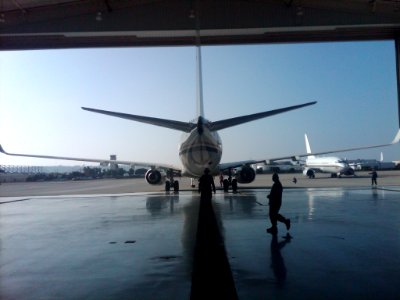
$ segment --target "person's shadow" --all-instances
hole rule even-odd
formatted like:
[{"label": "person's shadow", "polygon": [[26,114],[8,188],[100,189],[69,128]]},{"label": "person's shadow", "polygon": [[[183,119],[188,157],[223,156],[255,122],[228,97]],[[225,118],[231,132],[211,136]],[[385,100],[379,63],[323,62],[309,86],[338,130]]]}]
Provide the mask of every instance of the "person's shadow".
[{"label": "person's shadow", "polygon": [[286,279],[287,274],[287,270],[284,261],[284,259],[281,254],[281,250],[286,244],[290,242],[292,238],[288,232],[282,241],[278,242],[278,235],[273,233],[270,246],[271,252],[271,267],[273,271],[276,281],[276,283],[278,287],[282,287]]}]

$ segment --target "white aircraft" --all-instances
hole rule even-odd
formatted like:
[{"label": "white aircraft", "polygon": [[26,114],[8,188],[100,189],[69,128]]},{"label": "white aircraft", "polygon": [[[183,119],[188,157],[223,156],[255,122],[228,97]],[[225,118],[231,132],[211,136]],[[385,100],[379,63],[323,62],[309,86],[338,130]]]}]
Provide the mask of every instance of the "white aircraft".
[{"label": "white aircraft", "polygon": [[[108,111],[97,109],[82,107],[82,109],[93,112],[164,127],[183,132],[183,141],[179,147],[179,156],[182,163],[182,167],[165,164],[115,160],[83,158],[42,155],[8,153],[0,146],[0,152],[9,155],[41,158],[70,160],[92,162],[98,162],[102,165],[112,164],[143,165],[149,166],[149,170],[145,174],[146,181],[150,184],[161,184],[166,181],[166,188],[168,191],[171,183],[174,185],[174,190],[179,190],[179,182],[174,180],[172,176],[177,174],[194,178],[199,178],[204,172],[205,168],[209,169],[211,175],[217,175],[222,171],[237,168],[241,169],[236,174],[236,179],[238,183],[250,183],[255,179],[256,173],[251,166],[253,164],[306,156],[307,154],[278,157],[269,159],[249,160],[226,163],[220,163],[222,155],[222,143],[217,131],[259,119],[297,109],[315,104],[315,101],[293,106],[222,120],[214,122],[207,120],[204,116],[202,89],[201,58],[201,53],[200,46],[197,45],[197,108],[197,116],[192,122],[184,122]],[[396,140],[400,139],[399,133]],[[380,147],[381,145],[369,147]],[[171,181],[165,179],[171,179]]]},{"label": "white aircraft", "polygon": [[[307,156],[305,162],[303,166],[303,174],[311,178],[315,178],[315,172],[330,173],[332,177],[341,177],[342,175],[349,176],[355,175],[354,169],[350,166],[346,160],[336,156],[322,157],[318,157],[311,153],[311,149],[307,135],[305,133],[305,141]],[[341,152],[357,150],[362,149],[373,148],[377,146],[373,146],[369,147],[363,147],[346,149],[338,150],[334,152]],[[396,136],[392,143],[387,145],[394,144],[398,142],[400,137],[399,135],[400,131],[399,131]],[[331,151],[323,153],[318,153],[319,155],[322,154],[332,153]]]},{"label": "white aircraft", "polygon": [[380,155],[380,159],[379,161],[375,159],[361,159],[353,160],[349,161],[349,165],[355,170],[373,170],[371,169],[380,170],[386,170],[395,169],[397,163],[393,162],[385,161],[383,159],[383,152],[381,152]]}]

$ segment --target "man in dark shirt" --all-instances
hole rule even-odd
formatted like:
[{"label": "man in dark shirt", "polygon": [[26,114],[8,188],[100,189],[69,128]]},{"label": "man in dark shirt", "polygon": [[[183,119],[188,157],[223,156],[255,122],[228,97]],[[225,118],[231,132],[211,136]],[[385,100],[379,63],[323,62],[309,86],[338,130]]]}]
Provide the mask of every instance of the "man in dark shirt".
[{"label": "man in dark shirt", "polygon": [[273,173],[272,179],[274,183],[271,189],[270,193],[267,197],[269,200],[269,215],[272,226],[266,230],[268,233],[275,234],[277,233],[277,221],[284,222],[288,231],[291,225],[290,220],[282,216],[279,212],[282,202],[282,194],[283,188],[281,182],[279,181],[279,177],[277,173]]},{"label": "man in dark shirt", "polygon": [[371,178],[371,184],[373,187],[374,183],[376,187],[377,183],[377,179],[378,175],[375,169],[373,169],[371,173],[368,173],[372,175]]},{"label": "man in dark shirt", "polygon": [[198,190],[201,194],[201,199],[211,199],[212,197],[212,191],[216,194],[216,190],[214,182],[214,178],[208,173],[210,172],[208,168],[205,168],[204,173],[200,178],[199,181],[199,186]]}]

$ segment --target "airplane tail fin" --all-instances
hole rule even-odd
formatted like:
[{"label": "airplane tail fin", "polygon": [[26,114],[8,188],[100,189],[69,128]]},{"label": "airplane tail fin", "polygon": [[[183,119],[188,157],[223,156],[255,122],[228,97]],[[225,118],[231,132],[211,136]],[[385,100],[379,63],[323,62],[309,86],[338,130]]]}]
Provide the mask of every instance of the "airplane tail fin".
[{"label": "airplane tail fin", "polygon": [[197,71],[197,117],[204,117],[203,94],[202,79],[202,72],[201,53],[201,48],[199,44],[196,47]]},{"label": "airplane tail fin", "polygon": [[[311,152],[312,154],[311,149],[307,135],[306,133],[305,135],[305,142],[306,150],[307,154],[311,154]],[[307,160],[308,158],[312,159],[316,157],[312,155],[308,156],[307,155]]]}]

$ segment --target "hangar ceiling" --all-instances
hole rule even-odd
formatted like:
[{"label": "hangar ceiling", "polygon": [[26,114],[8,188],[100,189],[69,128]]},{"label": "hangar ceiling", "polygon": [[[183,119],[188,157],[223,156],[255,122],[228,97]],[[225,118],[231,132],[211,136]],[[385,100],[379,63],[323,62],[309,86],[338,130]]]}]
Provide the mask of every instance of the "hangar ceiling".
[{"label": "hangar ceiling", "polygon": [[195,42],[196,15],[198,16],[201,39],[201,43],[206,45],[225,44],[293,42],[393,39],[400,37],[400,0],[236,0],[204,1],[136,0],[0,0],[0,50],[88,47],[193,45]]}]

